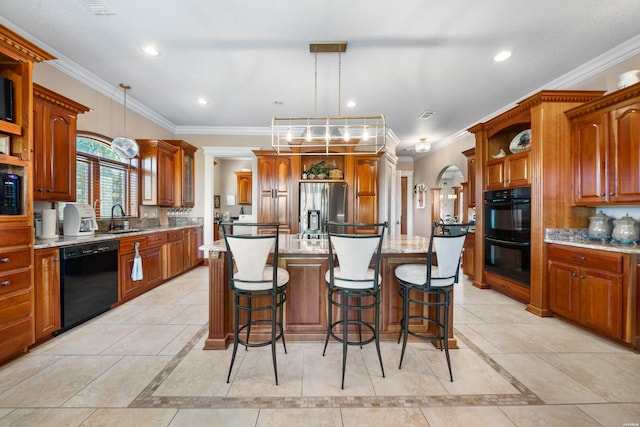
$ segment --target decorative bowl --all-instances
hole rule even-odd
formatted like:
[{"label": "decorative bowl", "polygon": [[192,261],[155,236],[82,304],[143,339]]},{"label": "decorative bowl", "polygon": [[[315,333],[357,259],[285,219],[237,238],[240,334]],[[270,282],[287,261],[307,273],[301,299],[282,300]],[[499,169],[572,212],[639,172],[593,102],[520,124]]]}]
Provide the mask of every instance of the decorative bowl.
[{"label": "decorative bowl", "polygon": [[531,129],[526,129],[515,136],[512,140],[509,146],[509,149],[513,154],[529,150],[531,147]]}]

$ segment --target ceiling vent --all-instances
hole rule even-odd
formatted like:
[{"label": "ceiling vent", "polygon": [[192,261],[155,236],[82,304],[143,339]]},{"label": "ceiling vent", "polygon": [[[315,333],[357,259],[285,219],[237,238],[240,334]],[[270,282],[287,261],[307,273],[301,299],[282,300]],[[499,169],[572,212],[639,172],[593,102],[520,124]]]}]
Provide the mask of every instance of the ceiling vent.
[{"label": "ceiling vent", "polygon": [[80,0],[81,4],[87,8],[92,14],[100,16],[115,15],[116,13],[114,12],[107,6],[98,0]]},{"label": "ceiling vent", "polygon": [[426,110],[418,116],[418,119],[421,120],[426,120],[430,118],[434,113],[435,115],[435,111],[427,110]]}]

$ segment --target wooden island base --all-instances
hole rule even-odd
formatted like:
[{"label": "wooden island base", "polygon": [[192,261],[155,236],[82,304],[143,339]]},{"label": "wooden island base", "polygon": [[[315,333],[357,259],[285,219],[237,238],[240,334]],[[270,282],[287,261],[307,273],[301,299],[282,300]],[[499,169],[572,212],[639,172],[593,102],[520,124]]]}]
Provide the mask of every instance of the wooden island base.
[{"label": "wooden island base", "polygon": [[[290,275],[285,306],[285,338],[289,341],[324,341],[327,329],[327,294],[324,276],[329,267],[326,248],[327,241],[314,241],[310,240],[301,243],[297,240],[283,235],[280,240],[279,267],[286,268]],[[428,242],[427,238],[408,236],[389,236],[383,245],[381,264],[382,284],[380,329],[380,339],[397,341],[400,330],[400,323],[402,306],[394,273],[396,266],[409,263],[424,263]],[[206,245],[200,248],[209,251],[209,333],[204,346],[204,350],[224,350],[233,340],[233,303],[232,294],[229,290],[227,276],[227,260],[223,241],[217,241],[212,245]],[[453,304],[450,305],[449,322],[449,349],[458,349],[457,342],[453,334]],[[427,326],[415,324],[412,328],[423,327],[426,333],[430,333]],[[255,331],[256,338],[260,338],[260,331]]]}]

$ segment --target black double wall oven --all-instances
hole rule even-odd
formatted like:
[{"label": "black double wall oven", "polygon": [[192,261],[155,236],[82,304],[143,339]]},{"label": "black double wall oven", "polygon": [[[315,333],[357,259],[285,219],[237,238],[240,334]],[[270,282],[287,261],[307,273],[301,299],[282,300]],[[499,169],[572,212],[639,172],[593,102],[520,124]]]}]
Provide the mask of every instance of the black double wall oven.
[{"label": "black double wall oven", "polygon": [[485,271],[501,276],[529,287],[530,282],[531,202],[531,187],[521,187],[501,190],[489,191],[484,192],[484,235]]}]

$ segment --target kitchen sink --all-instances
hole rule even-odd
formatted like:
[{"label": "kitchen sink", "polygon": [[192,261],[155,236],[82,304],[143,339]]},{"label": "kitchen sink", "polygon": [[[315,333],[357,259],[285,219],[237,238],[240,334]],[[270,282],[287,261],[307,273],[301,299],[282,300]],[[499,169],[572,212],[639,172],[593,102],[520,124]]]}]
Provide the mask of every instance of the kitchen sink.
[{"label": "kitchen sink", "polygon": [[128,229],[118,229],[105,232],[105,234],[122,234],[136,232],[142,231],[142,230],[134,228],[130,228]]}]

